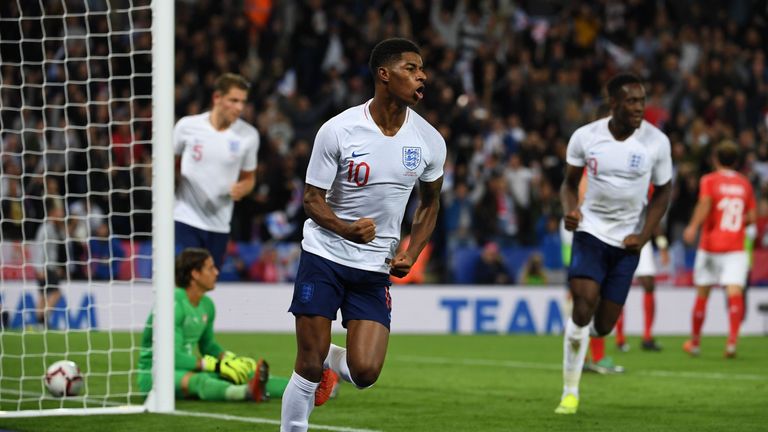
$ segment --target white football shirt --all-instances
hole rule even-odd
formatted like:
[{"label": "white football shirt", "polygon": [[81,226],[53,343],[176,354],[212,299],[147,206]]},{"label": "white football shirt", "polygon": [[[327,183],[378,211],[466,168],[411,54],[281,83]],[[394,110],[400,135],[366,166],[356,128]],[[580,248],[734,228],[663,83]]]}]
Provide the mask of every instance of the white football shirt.
[{"label": "white football shirt", "polygon": [[364,104],[350,108],[329,120],[318,131],[307,170],[306,183],[327,190],[326,201],[338,218],[349,223],[361,218],[372,218],[376,225],[376,238],[367,244],[358,244],[342,238],[337,234],[321,227],[310,218],[304,224],[302,246],[304,250],[343,265],[364,270],[389,273],[389,263],[394,256],[400,239],[402,221],[407,203],[416,181],[433,182],[442,176],[446,153],[445,141],[435,128],[411,109],[407,109],[405,121],[394,137],[385,136],[372,119],[369,109],[370,100]]},{"label": "white football shirt", "polygon": [[53,221],[46,221],[38,227],[34,241],[31,245],[30,250],[30,261],[38,272],[43,273],[48,266],[56,266],[60,264],[59,255],[59,248],[66,243],[65,234],[61,230],[57,228]]},{"label": "white football shirt", "polygon": [[257,130],[241,119],[236,120],[227,130],[217,131],[210,122],[210,111],[201,114],[184,117],[177,122],[173,135],[175,155],[181,155],[181,179],[176,191],[176,199],[174,211],[174,220],[207,231],[223,233],[229,233],[232,213],[234,203],[230,196],[231,187],[237,182],[241,171],[252,171],[256,169],[259,138]]},{"label": "white football shirt", "polygon": [[672,174],[672,167],[670,143],[665,134],[648,122],[642,121],[641,126],[629,137],[623,141],[616,140],[608,129],[609,117],[588,124],[576,130],[570,139],[567,149],[567,164],[579,167],[586,167],[587,183],[586,193],[581,209],[583,218],[577,230],[586,232],[610,245],[623,248],[623,240],[628,235],[640,232],[643,226],[649,184],[662,185],[670,181]]}]

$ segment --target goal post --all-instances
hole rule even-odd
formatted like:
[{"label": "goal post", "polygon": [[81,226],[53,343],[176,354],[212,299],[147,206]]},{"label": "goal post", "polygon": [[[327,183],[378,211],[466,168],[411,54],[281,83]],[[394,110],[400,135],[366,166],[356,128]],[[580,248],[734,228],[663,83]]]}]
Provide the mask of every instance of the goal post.
[{"label": "goal post", "polygon": [[147,401],[147,408],[154,412],[171,412],[175,409],[174,378],[174,318],[174,292],[171,288],[175,286],[174,271],[174,224],[172,219],[174,194],[174,175],[175,171],[172,141],[172,132],[174,121],[174,2],[155,0],[153,4],[153,121],[154,132],[153,137],[153,217],[153,250],[155,258],[153,262],[153,286],[156,302],[155,312],[153,377],[154,387]]},{"label": "goal post", "polygon": [[[172,132],[174,121],[174,2],[162,0],[0,0],[0,296],[0,418],[152,412],[171,412],[175,410],[173,374],[173,298],[174,278],[173,199],[174,163]],[[85,382],[79,395],[60,398],[48,394],[44,380],[47,366],[59,360],[73,360],[80,368]],[[145,323],[149,314],[154,312],[151,391],[139,384],[140,358]]]}]

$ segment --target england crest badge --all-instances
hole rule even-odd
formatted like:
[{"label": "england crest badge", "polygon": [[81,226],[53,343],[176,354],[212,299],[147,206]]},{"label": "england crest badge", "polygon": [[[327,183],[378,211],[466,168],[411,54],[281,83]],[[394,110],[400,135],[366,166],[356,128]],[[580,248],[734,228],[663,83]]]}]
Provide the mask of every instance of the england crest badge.
[{"label": "england crest badge", "polygon": [[412,171],[416,169],[420,165],[421,159],[421,147],[402,147],[402,162],[404,166],[408,169]]},{"label": "england crest badge", "polygon": [[236,153],[239,151],[240,147],[240,142],[236,140],[230,140],[229,143],[229,148],[231,153]]},{"label": "england crest badge", "polygon": [[634,171],[641,171],[644,167],[644,154],[633,152],[629,154],[627,163],[629,170]]},{"label": "england crest badge", "polygon": [[300,303],[309,303],[313,297],[314,293],[314,283],[301,283],[298,295]]}]

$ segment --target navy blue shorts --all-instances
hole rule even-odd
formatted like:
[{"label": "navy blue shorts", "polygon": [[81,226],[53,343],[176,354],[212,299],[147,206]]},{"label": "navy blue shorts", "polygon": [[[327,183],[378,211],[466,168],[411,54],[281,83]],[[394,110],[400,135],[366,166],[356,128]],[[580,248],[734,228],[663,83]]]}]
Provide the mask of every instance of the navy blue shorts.
[{"label": "navy blue shorts", "polygon": [[60,282],[60,278],[56,266],[51,265],[46,267],[46,274],[44,279],[38,278],[37,280],[40,291],[45,294],[54,292],[59,290]]},{"label": "navy blue shorts", "polygon": [[289,311],[296,315],[313,315],[322,316],[332,320],[336,320],[338,310],[341,309],[343,328],[351,320],[366,320],[379,322],[389,329],[391,320],[391,299],[389,289],[391,283],[388,274],[357,269],[342,265],[308,252],[302,251],[294,289],[293,299]]},{"label": "navy blue shorts", "polygon": [[229,234],[208,231],[193,227],[181,222],[175,221],[175,255],[180,254],[185,248],[192,247],[203,248],[209,251],[217,268],[221,269],[229,238]]},{"label": "navy blue shorts", "polygon": [[568,273],[568,279],[575,278],[585,278],[594,280],[600,287],[600,294],[602,298],[607,299],[621,305],[625,303],[639,259],[639,253],[635,253],[607,244],[588,233],[579,231],[574,234],[573,241],[571,262]]}]

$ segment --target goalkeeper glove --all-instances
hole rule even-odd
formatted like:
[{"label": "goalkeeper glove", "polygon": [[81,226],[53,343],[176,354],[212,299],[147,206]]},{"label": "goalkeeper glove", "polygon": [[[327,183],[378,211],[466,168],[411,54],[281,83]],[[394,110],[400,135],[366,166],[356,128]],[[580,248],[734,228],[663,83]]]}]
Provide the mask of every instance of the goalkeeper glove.
[{"label": "goalkeeper glove", "polygon": [[227,360],[236,357],[236,354],[230,351],[224,351],[218,358],[210,355],[205,355],[200,361],[200,370],[208,372],[218,372],[217,365],[220,360]]},{"label": "goalkeeper glove", "polygon": [[222,361],[229,360],[237,359],[238,362],[243,363],[249,372],[249,374],[257,369],[257,361],[252,358],[244,356],[239,356],[233,352],[229,351],[226,351],[221,355]]},{"label": "goalkeeper glove", "polygon": [[249,371],[255,371],[257,366],[257,361],[254,359],[249,357],[243,356],[237,356],[236,359],[246,365]]},{"label": "goalkeeper glove", "polygon": [[255,371],[257,367],[257,361],[251,357],[243,356],[239,356],[233,352],[229,351],[225,351],[222,356],[222,360],[229,360],[236,359],[240,362],[244,363],[247,367],[249,371]]},{"label": "goalkeeper glove", "polygon": [[205,355],[200,361],[200,370],[206,372],[218,372],[219,359],[215,357],[209,355]]},{"label": "goalkeeper glove", "polygon": [[242,384],[246,383],[253,369],[249,369],[250,365],[246,362],[240,361],[237,357],[231,356],[226,356],[220,360],[210,355],[206,355],[201,360],[201,370],[208,372],[214,372],[218,374],[222,377],[236,384]]},{"label": "goalkeeper glove", "polygon": [[219,363],[219,375],[235,384],[245,384],[248,380],[252,371],[247,363],[242,362],[236,357],[229,357],[231,358],[222,359]]}]

